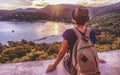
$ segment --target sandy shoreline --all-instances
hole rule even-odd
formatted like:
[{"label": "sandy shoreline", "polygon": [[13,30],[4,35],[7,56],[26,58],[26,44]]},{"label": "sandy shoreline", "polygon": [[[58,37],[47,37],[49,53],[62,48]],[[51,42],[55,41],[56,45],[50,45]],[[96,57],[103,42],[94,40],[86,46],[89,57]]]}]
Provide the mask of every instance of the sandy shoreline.
[{"label": "sandy shoreline", "polygon": [[35,42],[36,44],[45,43],[49,43],[58,42],[62,42],[62,38],[63,40],[62,35],[54,35],[47,37],[43,37],[43,38],[32,41]]}]

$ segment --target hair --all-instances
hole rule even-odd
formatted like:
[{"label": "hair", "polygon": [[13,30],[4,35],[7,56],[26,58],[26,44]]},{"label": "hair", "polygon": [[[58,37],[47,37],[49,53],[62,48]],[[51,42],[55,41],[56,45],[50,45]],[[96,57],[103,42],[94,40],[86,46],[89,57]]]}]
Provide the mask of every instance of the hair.
[{"label": "hair", "polygon": [[83,6],[80,6],[72,12],[72,17],[76,22],[76,24],[85,25],[85,23],[89,21],[89,12],[87,8]]}]

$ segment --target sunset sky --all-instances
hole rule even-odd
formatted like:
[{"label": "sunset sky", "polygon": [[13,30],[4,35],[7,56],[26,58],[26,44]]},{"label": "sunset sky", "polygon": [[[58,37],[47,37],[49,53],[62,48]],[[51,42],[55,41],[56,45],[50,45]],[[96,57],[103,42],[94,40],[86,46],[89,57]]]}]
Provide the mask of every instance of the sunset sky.
[{"label": "sunset sky", "polygon": [[34,8],[40,8],[49,4],[55,4],[53,5],[58,4],[76,4],[91,5],[103,5],[115,3],[120,2],[120,0],[0,0],[0,9],[7,9],[7,10],[19,8],[31,8],[29,7]]}]

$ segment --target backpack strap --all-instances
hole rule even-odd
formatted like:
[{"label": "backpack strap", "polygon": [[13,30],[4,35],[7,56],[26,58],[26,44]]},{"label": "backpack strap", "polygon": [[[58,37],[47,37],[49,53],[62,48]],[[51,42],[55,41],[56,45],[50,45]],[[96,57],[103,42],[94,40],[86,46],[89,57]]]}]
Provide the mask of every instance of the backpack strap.
[{"label": "backpack strap", "polygon": [[85,36],[90,37],[91,28],[88,28],[88,26],[85,34]]},{"label": "backpack strap", "polygon": [[79,31],[80,30],[78,30],[75,28],[71,29],[74,31],[78,38],[82,37],[82,36]]},{"label": "backpack strap", "polygon": [[[79,30],[78,30],[75,28],[71,29],[74,31],[78,38],[82,37],[83,35],[80,34]],[[90,34],[91,29],[90,28],[86,28],[85,33],[84,37],[85,36],[91,37],[89,36]],[[75,50],[74,58],[76,63],[75,63],[74,67],[78,66],[77,65],[77,58],[76,60],[77,56],[77,51]],[[90,45],[90,47],[91,47],[91,46]]]},{"label": "backpack strap", "polygon": [[[77,28],[73,28],[72,30],[73,30],[78,38],[82,38],[82,35]],[[75,52],[74,57],[75,62],[74,67],[76,67],[77,65],[77,50],[73,51]],[[76,41],[76,43],[77,43],[77,42]],[[74,68],[74,69],[75,69],[76,68]]]},{"label": "backpack strap", "polygon": [[[81,35],[78,29],[76,28],[71,29],[74,31],[78,38],[81,37],[84,35]],[[87,27],[85,30],[85,35],[83,36],[85,36],[91,37],[90,36],[91,29]]]},{"label": "backpack strap", "polygon": [[92,45],[94,45],[91,39],[90,38],[90,32],[93,30],[91,28],[87,28],[87,30],[85,36],[87,36],[89,39]]}]

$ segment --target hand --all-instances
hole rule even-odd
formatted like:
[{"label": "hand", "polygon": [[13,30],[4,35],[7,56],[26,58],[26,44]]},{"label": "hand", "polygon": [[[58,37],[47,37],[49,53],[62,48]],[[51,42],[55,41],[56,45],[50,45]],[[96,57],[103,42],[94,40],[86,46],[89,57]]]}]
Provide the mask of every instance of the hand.
[{"label": "hand", "polygon": [[46,71],[47,73],[52,71],[57,68],[56,67],[56,66],[52,64],[50,64],[47,69]]}]

